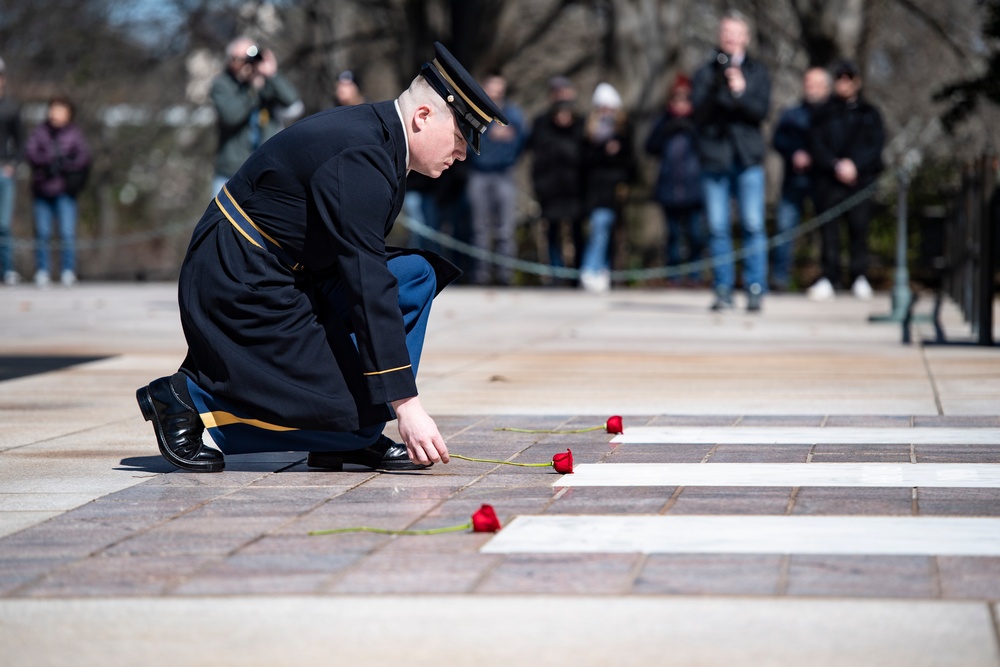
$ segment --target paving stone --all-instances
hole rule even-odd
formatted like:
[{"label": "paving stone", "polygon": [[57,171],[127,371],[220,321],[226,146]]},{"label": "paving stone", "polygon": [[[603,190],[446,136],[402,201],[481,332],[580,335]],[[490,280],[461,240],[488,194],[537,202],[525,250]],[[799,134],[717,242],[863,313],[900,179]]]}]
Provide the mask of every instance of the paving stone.
[{"label": "paving stone", "polygon": [[912,490],[908,488],[883,488],[849,487],[830,488],[822,487],[800,487],[791,513],[797,515],[912,515]]},{"label": "paving stone", "polygon": [[1000,600],[1000,557],[948,557],[938,556],[936,561],[942,597],[959,599]]},{"label": "paving stone", "polygon": [[[341,573],[329,587],[327,591],[336,593],[397,594],[449,594],[469,592],[478,582],[502,557],[471,553],[462,553],[447,555],[440,553],[428,553],[423,549],[417,548],[395,551],[383,551],[367,558],[358,566]],[[399,539],[412,544],[418,542],[432,542],[442,536],[413,536]]]},{"label": "paving stone", "polygon": [[708,459],[707,463],[732,463],[737,462],[760,463],[806,463],[812,448],[808,445],[759,445],[725,444],[715,448]]},{"label": "paving stone", "polygon": [[915,454],[917,462],[960,463],[1000,463],[1000,442],[998,446],[980,445],[915,445]]},{"label": "paving stone", "polygon": [[720,514],[781,515],[785,514],[791,497],[791,488],[775,487],[684,487],[675,501],[668,509],[669,515],[684,514]]},{"label": "paving stone", "polygon": [[791,557],[788,571],[786,591],[788,595],[801,596],[874,597],[936,598],[937,587],[931,557],[865,556],[818,556],[796,555]]},{"label": "paving stone", "polygon": [[653,554],[647,558],[633,587],[633,592],[643,594],[698,595],[777,595],[782,564],[785,557],[778,555]]},{"label": "paving stone", "polygon": [[57,569],[18,594],[27,597],[53,597],[160,596],[186,577],[206,564],[209,560],[189,554],[182,558],[163,556],[116,556],[112,555],[88,558]]},{"label": "paving stone", "polygon": [[669,445],[655,444],[640,444],[629,443],[618,445],[605,461],[609,463],[643,463],[647,462],[666,463],[699,463],[713,451],[713,446],[704,444],[673,444]]},{"label": "paving stone", "polygon": [[864,443],[842,443],[840,444],[817,444],[812,452],[811,461],[818,463],[857,462],[881,462],[888,463],[907,462],[911,461],[910,449],[909,445]]},{"label": "paving stone", "polygon": [[732,426],[736,425],[740,420],[742,416],[708,415],[678,415],[667,414],[655,416],[647,426],[702,426],[709,427]]},{"label": "paving stone", "polygon": [[655,514],[661,510],[675,491],[674,487],[647,487],[629,488],[627,492],[615,487],[568,487],[566,492],[559,495],[545,511],[546,514]]},{"label": "paving stone", "polygon": [[913,426],[913,418],[905,415],[829,415],[822,426],[833,428],[842,427],[900,428]]},{"label": "paving stone", "polygon": [[226,517],[203,517],[185,516],[168,522],[151,530],[142,532],[109,546],[104,550],[107,554],[125,556],[167,556],[182,559],[187,556],[224,555],[253,540],[263,533],[281,525],[286,519],[280,517],[240,518],[236,520]]},{"label": "paving stone", "polygon": [[1000,426],[1000,416],[992,415],[981,415],[939,415],[933,416],[919,415],[913,416],[913,425],[916,427],[965,427],[969,428],[982,427],[995,427]]},{"label": "paving stone", "polygon": [[741,417],[736,426],[741,427],[817,427],[824,425],[825,417],[820,415],[746,415]]},{"label": "paving stone", "polygon": [[170,593],[177,595],[235,595],[260,594],[269,595],[314,594],[322,591],[325,584],[334,574],[354,565],[362,556],[355,553],[245,553],[241,552],[202,568],[171,589]]},{"label": "paving stone", "polygon": [[635,554],[545,554],[541,555],[515,555],[504,558],[484,579],[474,591],[478,593],[584,594],[592,595],[622,593],[629,591],[633,583],[634,571],[642,556]]},{"label": "paving stone", "polygon": [[961,516],[1000,516],[1000,489],[950,488],[917,488],[917,498],[920,515]]}]

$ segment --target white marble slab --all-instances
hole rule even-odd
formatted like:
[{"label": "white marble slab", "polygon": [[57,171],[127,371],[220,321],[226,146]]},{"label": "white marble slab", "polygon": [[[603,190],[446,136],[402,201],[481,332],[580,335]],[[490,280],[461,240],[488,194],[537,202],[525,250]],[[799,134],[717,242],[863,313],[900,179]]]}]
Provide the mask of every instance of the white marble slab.
[{"label": "white marble slab", "polygon": [[649,515],[522,515],[514,519],[480,549],[485,553],[647,553],[808,554],[983,556],[1000,556],[1000,518],[811,516],[671,516]]},{"label": "white marble slab", "polygon": [[985,444],[1000,445],[1000,428],[931,428],[919,427],[897,428],[821,427],[632,427],[626,424],[624,433],[614,436],[611,443],[668,444],[840,444]]},{"label": "white marble slab", "polygon": [[766,487],[933,487],[956,488],[1000,488],[1000,464],[924,463],[754,463],[614,463],[610,464],[582,464],[575,466],[573,474],[563,475],[553,482],[554,487],[703,486]]}]

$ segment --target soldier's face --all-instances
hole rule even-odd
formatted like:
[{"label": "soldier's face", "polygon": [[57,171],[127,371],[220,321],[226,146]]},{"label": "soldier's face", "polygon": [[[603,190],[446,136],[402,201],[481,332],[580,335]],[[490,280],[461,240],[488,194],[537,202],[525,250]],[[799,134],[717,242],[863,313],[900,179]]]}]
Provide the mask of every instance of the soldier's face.
[{"label": "soldier's face", "polygon": [[458,126],[457,120],[452,112],[446,109],[438,109],[426,116],[411,144],[411,168],[427,176],[436,178],[455,162],[466,159],[467,143]]}]

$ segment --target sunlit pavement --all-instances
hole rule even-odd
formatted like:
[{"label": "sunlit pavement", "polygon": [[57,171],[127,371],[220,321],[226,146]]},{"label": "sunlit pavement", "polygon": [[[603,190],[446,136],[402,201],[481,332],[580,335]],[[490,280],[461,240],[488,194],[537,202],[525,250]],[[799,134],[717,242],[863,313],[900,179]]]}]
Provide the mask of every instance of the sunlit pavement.
[{"label": "sunlit pavement", "polygon": [[[457,460],[419,473],[325,472],[308,468],[301,453],[229,457],[223,474],[177,472],[158,455],[153,434],[134,403],[134,388],[175,370],[184,354],[173,284],[82,284],[71,290],[18,287],[0,291],[0,406],[0,665],[356,664],[465,665],[1000,665],[996,622],[1000,588],[1000,553],[995,553],[1000,501],[994,469],[1000,458],[1000,348],[902,345],[900,325],[867,321],[891,310],[886,294],[864,303],[845,295],[822,305],[795,294],[768,297],[762,313],[710,313],[708,291],[622,290],[599,296],[568,290],[448,289],[436,302],[418,385],[453,452],[473,457],[538,464],[570,448],[581,475],[610,472],[610,479],[590,486],[546,469]],[[493,505],[504,527],[497,535],[467,531],[430,535],[343,534],[312,536],[309,531],[360,526],[418,531],[464,524],[482,503]],[[578,430],[601,425],[612,415],[622,415],[626,433],[527,433],[497,429]],[[944,309],[948,338],[971,337],[957,312]],[[924,322],[914,327],[916,341],[933,333]]]}]

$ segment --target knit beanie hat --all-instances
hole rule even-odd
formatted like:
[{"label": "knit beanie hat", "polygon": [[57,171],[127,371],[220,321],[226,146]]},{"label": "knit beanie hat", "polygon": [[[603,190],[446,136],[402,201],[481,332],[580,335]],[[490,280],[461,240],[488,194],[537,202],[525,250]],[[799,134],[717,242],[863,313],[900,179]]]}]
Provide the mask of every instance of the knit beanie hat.
[{"label": "knit beanie hat", "polygon": [[594,92],[592,100],[592,104],[596,107],[600,108],[621,109],[623,104],[621,97],[614,87],[607,83],[602,82],[597,85]]}]

